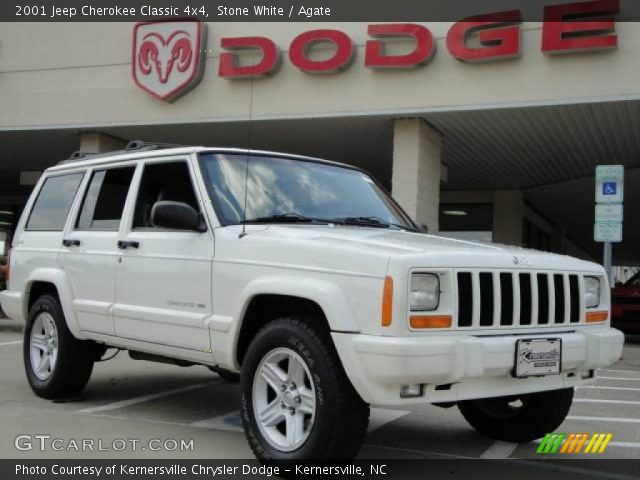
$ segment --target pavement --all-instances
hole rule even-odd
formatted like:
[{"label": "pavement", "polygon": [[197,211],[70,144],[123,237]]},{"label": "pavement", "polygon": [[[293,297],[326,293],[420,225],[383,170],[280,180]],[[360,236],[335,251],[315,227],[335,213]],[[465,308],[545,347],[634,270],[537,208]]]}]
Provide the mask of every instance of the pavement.
[{"label": "pavement", "polygon": [[[244,459],[253,458],[242,431],[238,414],[239,396],[238,386],[226,382],[203,366],[180,367],[130,359],[126,352],[120,352],[114,359],[96,364],[92,377],[85,391],[78,397],[55,401],[44,400],[34,395],[26,382],[22,359],[22,325],[7,319],[0,321],[0,458],[23,459],[61,458],[82,459],[136,458],[147,459]],[[495,441],[478,434],[466,423],[457,408],[444,409],[429,405],[402,409],[372,408],[370,430],[360,456],[364,459],[500,459],[531,467],[531,478],[544,474],[550,480],[556,478],[640,478],[640,337],[628,338],[621,361],[611,367],[598,371],[596,385],[577,389],[572,411],[558,432],[612,433],[613,437],[605,452],[596,456],[600,459],[628,459],[636,461],[562,462],[559,455],[543,456],[536,454],[537,442],[519,444]],[[77,451],[73,444],[81,444],[85,440],[94,441],[94,451]],[[595,459],[594,455],[576,455],[572,458]],[[16,448],[16,436],[29,435],[18,440],[23,451]],[[473,478],[473,471],[458,478]]]}]

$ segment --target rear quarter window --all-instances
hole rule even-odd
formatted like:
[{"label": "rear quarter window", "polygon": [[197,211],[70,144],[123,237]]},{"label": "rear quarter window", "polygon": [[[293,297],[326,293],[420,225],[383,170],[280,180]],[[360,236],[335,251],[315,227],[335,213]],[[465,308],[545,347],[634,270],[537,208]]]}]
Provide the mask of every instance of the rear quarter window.
[{"label": "rear quarter window", "polygon": [[83,172],[49,177],[44,182],[38,194],[27,223],[26,231],[62,231],[71,207],[74,198],[84,175]]}]

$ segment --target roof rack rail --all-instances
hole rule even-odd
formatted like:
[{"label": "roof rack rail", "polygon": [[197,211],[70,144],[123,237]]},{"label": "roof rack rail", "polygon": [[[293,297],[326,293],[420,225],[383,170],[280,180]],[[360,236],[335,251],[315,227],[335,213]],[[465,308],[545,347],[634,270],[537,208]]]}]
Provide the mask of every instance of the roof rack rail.
[{"label": "roof rack rail", "polygon": [[142,140],[134,140],[128,142],[124,149],[101,153],[87,153],[79,150],[72,153],[68,159],[58,162],[58,165],[63,165],[82,160],[99,158],[109,156],[136,151],[146,151],[159,149],[185,147],[189,145],[164,143],[146,142]]}]

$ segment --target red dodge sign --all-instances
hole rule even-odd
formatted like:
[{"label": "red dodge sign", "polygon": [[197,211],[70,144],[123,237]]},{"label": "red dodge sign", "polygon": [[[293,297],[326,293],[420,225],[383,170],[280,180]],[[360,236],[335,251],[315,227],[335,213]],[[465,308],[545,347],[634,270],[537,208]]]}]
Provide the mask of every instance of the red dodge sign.
[{"label": "red dodge sign", "polygon": [[[136,24],[134,31],[133,60],[133,76],[139,86],[162,100],[171,101],[195,86],[200,79],[205,50],[202,24],[196,20],[175,20]],[[614,17],[619,11],[619,0],[598,0],[571,4],[545,6],[541,45],[542,52],[549,55],[617,48]],[[452,26],[446,36],[446,45],[450,54],[460,61],[473,62],[515,58],[521,55],[521,31],[522,15],[518,9],[462,19]],[[431,31],[424,25],[410,23],[370,24],[366,30],[370,38],[365,45],[364,66],[373,69],[391,69],[416,68],[428,62],[435,53],[435,42]],[[356,51],[353,40],[344,32],[334,29],[318,29],[304,32],[295,37],[288,47],[289,62],[299,69],[310,74],[332,74],[348,68],[353,62]],[[218,76],[226,78],[247,78],[265,76],[276,72],[281,62],[281,49],[273,40],[260,36],[221,38]],[[399,55],[385,53],[386,41],[399,38],[409,38],[416,44],[411,52]],[[331,57],[318,60],[310,54],[311,50],[320,43],[333,44]],[[254,64],[241,64],[240,52],[250,50],[259,54],[260,60]],[[472,36],[477,36],[476,46],[469,41]]]}]

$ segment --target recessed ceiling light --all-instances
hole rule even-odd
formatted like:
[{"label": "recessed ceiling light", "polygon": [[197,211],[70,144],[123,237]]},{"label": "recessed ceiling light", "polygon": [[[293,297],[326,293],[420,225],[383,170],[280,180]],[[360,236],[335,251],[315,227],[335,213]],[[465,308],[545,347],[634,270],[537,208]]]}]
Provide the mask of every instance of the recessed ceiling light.
[{"label": "recessed ceiling light", "polygon": [[446,210],[442,212],[444,215],[453,216],[466,216],[469,214],[465,211],[461,210]]}]

